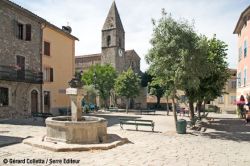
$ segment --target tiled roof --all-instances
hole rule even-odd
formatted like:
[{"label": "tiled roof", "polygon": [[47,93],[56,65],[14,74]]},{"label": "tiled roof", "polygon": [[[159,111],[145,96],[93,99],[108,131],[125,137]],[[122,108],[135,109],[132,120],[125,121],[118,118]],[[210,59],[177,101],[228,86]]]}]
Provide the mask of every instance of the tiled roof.
[{"label": "tiled roof", "polygon": [[64,31],[58,27],[56,26],[44,19],[30,11],[15,3],[9,0],[0,0],[3,2],[21,11],[37,20],[38,22],[42,24],[43,23],[48,26],[49,26],[59,32],[75,40],[79,40],[78,38],[74,36],[69,33]]},{"label": "tiled roof", "polygon": [[235,34],[239,34],[241,30],[245,23],[245,20],[246,22],[248,18],[246,17],[250,16],[250,6],[248,6],[241,14],[239,19],[237,23],[233,33]]},{"label": "tiled roof", "polygon": [[112,5],[109,11],[108,15],[104,24],[102,30],[107,30],[116,28],[122,30],[124,33],[124,30],[120,17],[119,13],[116,6],[115,1],[112,4]]}]

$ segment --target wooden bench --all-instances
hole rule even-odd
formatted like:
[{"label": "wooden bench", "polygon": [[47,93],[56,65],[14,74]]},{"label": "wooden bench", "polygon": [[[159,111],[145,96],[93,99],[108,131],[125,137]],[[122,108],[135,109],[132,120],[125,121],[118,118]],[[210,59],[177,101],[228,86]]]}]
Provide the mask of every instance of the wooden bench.
[{"label": "wooden bench", "polygon": [[152,112],[154,112],[155,115],[156,110],[154,109],[149,109],[147,110],[140,110],[141,114],[143,113],[147,113],[148,114]]},{"label": "wooden bench", "polygon": [[113,112],[118,112],[118,107],[109,107],[108,111]]},{"label": "wooden bench", "polygon": [[136,130],[138,130],[138,126],[151,126],[153,132],[154,130],[154,122],[151,120],[143,120],[139,119],[123,118],[118,119],[120,120],[120,125],[121,129],[123,129],[123,125],[134,125],[136,126]]},{"label": "wooden bench", "polygon": [[36,112],[37,113],[32,113],[32,116],[36,118],[39,117],[43,118],[44,120],[49,117],[53,117],[54,116],[50,113],[46,113]]}]

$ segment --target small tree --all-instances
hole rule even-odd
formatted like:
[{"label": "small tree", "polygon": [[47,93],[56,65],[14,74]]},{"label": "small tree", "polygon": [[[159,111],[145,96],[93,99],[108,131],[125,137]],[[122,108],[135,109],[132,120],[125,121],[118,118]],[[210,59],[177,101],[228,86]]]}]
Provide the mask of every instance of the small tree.
[{"label": "small tree", "polygon": [[201,78],[200,79],[200,84],[198,89],[197,90],[196,94],[197,100],[197,105],[198,115],[200,118],[200,114],[202,103],[203,102],[205,103],[204,104],[209,101],[213,100],[225,93],[224,90],[225,85],[230,76],[230,74],[228,68],[228,63],[226,62],[227,50],[227,45],[222,41],[216,38],[215,34],[212,39],[207,40],[208,48],[207,53],[206,51],[207,58],[207,62],[210,67],[205,77]]},{"label": "small tree", "polygon": [[200,81],[199,79],[204,75],[206,75],[207,68],[206,63],[204,56],[205,55],[201,53],[204,49],[202,41],[201,43],[199,37],[194,30],[194,27],[184,20],[174,20],[172,16],[168,14],[163,9],[162,13],[162,17],[157,21],[153,20],[153,33],[152,38],[150,42],[152,46],[147,55],[146,59],[150,66],[150,74],[155,75],[161,79],[164,80],[164,84],[169,87],[170,94],[172,102],[175,124],[177,124],[176,106],[175,102],[177,98],[177,90],[183,90],[188,98],[191,115],[192,120],[194,116],[193,102],[196,101],[192,98],[195,96],[191,92],[197,88],[198,88]]},{"label": "small tree", "polygon": [[128,108],[130,101],[130,99],[136,97],[139,93],[140,83],[140,79],[138,75],[133,72],[131,68],[130,68],[125,72],[121,73],[118,77],[115,82],[115,90],[116,94],[127,99],[126,106],[126,113],[128,113]]},{"label": "small tree", "polygon": [[115,79],[117,76],[115,69],[110,65],[104,65],[102,66],[98,64],[97,65],[91,66],[89,70],[87,72],[83,73],[82,79],[85,84],[88,85],[93,85],[98,91],[100,97],[104,102],[105,107],[107,108],[108,106],[107,100],[110,96],[110,93],[114,86]]},{"label": "small tree", "polygon": [[154,77],[152,82],[149,85],[149,94],[152,95],[156,96],[157,100],[156,107],[159,108],[160,106],[160,101],[164,94],[166,90],[164,85],[163,85],[162,81],[158,79],[155,77]]}]

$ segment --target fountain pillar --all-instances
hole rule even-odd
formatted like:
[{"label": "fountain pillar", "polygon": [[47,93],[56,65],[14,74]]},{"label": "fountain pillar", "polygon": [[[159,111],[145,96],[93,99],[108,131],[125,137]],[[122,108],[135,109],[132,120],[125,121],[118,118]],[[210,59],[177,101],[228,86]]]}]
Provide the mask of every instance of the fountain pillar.
[{"label": "fountain pillar", "polygon": [[69,96],[71,100],[71,120],[76,122],[77,121],[83,120],[82,119],[82,114],[81,101],[83,97],[83,91],[81,89],[73,88],[67,88],[66,90],[66,94],[69,95]]}]

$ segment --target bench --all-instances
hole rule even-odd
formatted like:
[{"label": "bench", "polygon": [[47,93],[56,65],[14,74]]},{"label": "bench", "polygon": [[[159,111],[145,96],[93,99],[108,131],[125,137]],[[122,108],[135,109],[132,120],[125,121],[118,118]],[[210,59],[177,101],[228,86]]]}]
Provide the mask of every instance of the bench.
[{"label": "bench", "polygon": [[156,110],[152,109],[147,109],[149,110],[140,110],[141,114],[143,113],[143,112],[148,114],[152,112],[154,112],[155,115]]},{"label": "bench", "polygon": [[46,113],[36,112],[31,114],[33,115],[32,116],[36,118],[39,117],[43,118],[44,120],[49,117],[50,117],[54,116],[50,113]]},{"label": "bench", "polygon": [[118,112],[118,107],[109,107],[108,111],[113,112]]},{"label": "bench", "polygon": [[134,125],[136,126],[136,130],[138,130],[138,126],[151,126],[153,132],[154,130],[154,122],[151,120],[143,120],[139,119],[123,118],[118,119],[120,120],[120,125],[121,129],[123,129],[123,125]]}]

